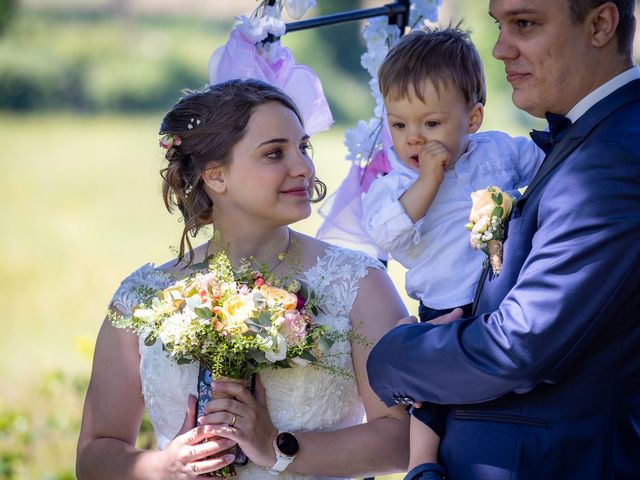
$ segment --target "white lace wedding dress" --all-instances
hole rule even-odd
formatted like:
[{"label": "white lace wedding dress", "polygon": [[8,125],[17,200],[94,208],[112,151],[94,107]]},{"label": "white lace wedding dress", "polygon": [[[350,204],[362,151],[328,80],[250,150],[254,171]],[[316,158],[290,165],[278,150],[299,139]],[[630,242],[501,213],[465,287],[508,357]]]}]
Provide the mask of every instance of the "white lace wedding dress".
[{"label": "white lace wedding dress", "polygon": [[[362,423],[364,412],[354,376],[342,376],[311,367],[288,369],[269,369],[261,372],[260,377],[266,391],[268,408],[274,425],[281,431],[331,431]],[[159,341],[150,347],[145,346],[141,336],[139,346],[141,383],[145,404],[156,434],[158,447],[165,448],[174,437],[183,423],[188,395],[195,394],[199,366],[195,364],[178,365],[166,356]],[[340,330],[350,328],[349,312],[357,295],[359,281],[366,276],[369,268],[381,268],[381,264],[365,254],[337,247],[329,247],[312,268],[303,273],[300,278],[315,290],[323,310],[314,320]],[[166,287],[176,280],[148,263],[125,279],[113,297],[112,305],[124,314],[128,313],[140,302],[135,290],[142,285],[158,290]],[[349,342],[336,342],[327,354],[332,355],[332,364],[353,372]],[[274,479],[269,472],[249,462],[247,466],[237,468],[239,479]],[[284,471],[279,477],[287,480],[297,478],[322,478],[303,475],[291,474]]]}]

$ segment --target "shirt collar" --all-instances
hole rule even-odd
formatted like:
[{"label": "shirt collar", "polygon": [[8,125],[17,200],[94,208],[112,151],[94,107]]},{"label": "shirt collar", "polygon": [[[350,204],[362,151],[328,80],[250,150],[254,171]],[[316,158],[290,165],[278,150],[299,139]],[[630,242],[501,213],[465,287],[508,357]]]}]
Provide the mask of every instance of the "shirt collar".
[{"label": "shirt collar", "polygon": [[608,81],[591,92],[581,100],[567,113],[566,117],[570,119],[573,124],[586,112],[594,105],[615,91],[633,80],[640,79],[640,66],[636,65]]}]

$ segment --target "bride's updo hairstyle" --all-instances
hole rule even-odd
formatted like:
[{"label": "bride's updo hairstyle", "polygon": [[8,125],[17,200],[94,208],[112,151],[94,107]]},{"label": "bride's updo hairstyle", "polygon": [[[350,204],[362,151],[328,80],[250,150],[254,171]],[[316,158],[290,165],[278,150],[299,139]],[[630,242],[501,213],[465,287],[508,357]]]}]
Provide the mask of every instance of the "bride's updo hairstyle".
[{"label": "bride's updo hairstyle", "polygon": [[[189,236],[196,236],[200,228],[212,224],[212,201],[205,189],[201,174],[209,168],[228,164],[231,160],[233,147],[244,137],[249,120],[257,107],[268,102],[278,102],[295,113],[302,125],[302,116],[291,98],[275,86],[256,80],[232,80],[209,86],[202,90],[187,92],[165,116],[162,121],[159,134],[163,136],[159,143],[166,149],[167,167],[161,170],[163,199],[168,210],[172,212],[174,207],[178,207],[183,217],[184,225],[179,247],[179,259],[184,259],[185,246],[190,252],[188,263],[193,260],[193,250]],[[316,178],[314,202],[322,200],[326,194],[326,186]]]}]

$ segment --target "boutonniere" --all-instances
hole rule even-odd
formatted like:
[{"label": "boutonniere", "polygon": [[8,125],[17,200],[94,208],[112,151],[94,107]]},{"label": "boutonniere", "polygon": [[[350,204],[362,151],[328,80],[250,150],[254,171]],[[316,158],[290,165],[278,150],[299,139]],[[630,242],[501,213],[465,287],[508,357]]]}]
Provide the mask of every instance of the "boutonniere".
[{"label": "boutonniere", "polygon": [[482,250],[488,257],[494,276],[500,275],[503,263],[502,255],[503,251],[503,243],[506,223],[511,212],[513,201],[511,196],[495,186],[491,186],[486,189],[479,190],[471,193],[472,207],[469,218],[470,222],[465,225],[466,229],[470,231],[470,242],[472,248]]}]

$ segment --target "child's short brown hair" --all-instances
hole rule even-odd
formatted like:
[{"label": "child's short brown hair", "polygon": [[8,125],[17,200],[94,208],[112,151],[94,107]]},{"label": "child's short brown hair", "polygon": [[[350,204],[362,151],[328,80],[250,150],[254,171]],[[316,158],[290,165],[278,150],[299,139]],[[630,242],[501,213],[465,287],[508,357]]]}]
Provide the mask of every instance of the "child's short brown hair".
[{"label": "child's short brown hair", "polygon": [[391,48],[381,66],[378,75],[380,89],[384,98],[391,97],[397,99],[407,97],[412,86],[419,99],[423,100],[422,91],[423,82],[427,79],[431,81],[438,92],[441,87],[454,86],[460,91],[469,106],[479,103],[484,105],[486,101],[486,87],[482,63],[478,53],[467,32],[457,27],[439,28],[412,31],[400,39],[398,43]]}]

